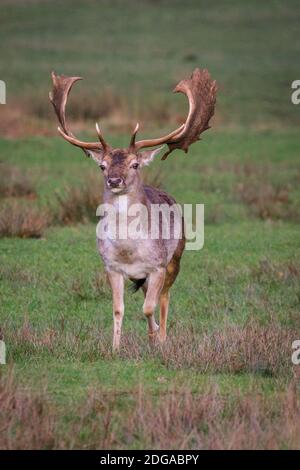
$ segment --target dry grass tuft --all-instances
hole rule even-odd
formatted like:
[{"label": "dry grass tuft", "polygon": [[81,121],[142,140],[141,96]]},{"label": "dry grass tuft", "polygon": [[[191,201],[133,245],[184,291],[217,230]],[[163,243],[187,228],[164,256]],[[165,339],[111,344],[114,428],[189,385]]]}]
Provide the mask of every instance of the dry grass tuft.
[{"label": "dry grass tuft", "polygon": [[[222,393],[214,386],[203,386],[200,391],[190,384],[175,389],[166,382],[162,389],[153,391],[140,387],[115,391],[98,388],[88,388],[84,401],[77,405],[76,414],[72,413],[73,406],[67,407],[66,415],[61,416],[61,407],[56,407],[45,392],[38,394],[17,385],[11,376],[3,376],[0,380],[0,449],[56,448],[123,449],[129,448],[180,449],[257,449],[298,448],[300,440],[300,411],[299,392],[292,378],[295,372],[291,363],[291,344],[299,332],[273,323],[263,326],[253,320],[243,326],[231,325],[212,331],[196,331],[192,325],[184,329],[180,324],[172,331],[165,346],[151,347],[147,345],[146,333],[142,338],[128,331],[123,335],[120,359],[142,361],[151,359],[163,364],[169,369],[231,374],[250,373],[280,377],[283,384],[292,380],[289,386],[269,394],[259,393],[254,389],[243,395],[238,392]],[[83,321],[75,325],[62,318],[59,325],[46,327],[43,331],[35,329],[26,319],[20,329],[4,324],[3,333],[10,346],[10,352],[15,358],[19,354],[28,354],[32,357],[51,353],[51,357],[74,359],[84,361],[111,360],[113,356],[110,348],[111,336],[100,331],[97,325],[85,325]]]},{"label": "dry grass tuft", "polygon": [[93,274],[92,278],[91,283],[90,283],[93,294],[98,297],[100,295],[106,295],[111,292],[108,283],[107,277],[105,273],[103,272],[98,271]]},{"label": "dry grass tuft", "polygon": [[26,174],[17,167],[8,165],[0,162],[0,197],[25,197],[31,199],[36,199],[36,192],[31,182]]},{"label": "dry grass tuft", "polygon": [[265,258],[259,261],[259,265],[252,269],[252,276],[259,281],[271,280],[277,282],[288,282],[296,280],[300,277],[300,267],[299,263],[291,261],[287,263],[283,264],[277,264]]},{"label": "dry grass tuft", "polygon": [[14,284],[17,289],[21,285],[32,284],[35,279],[33,273],[20,266],[16,262],[14,265],[10,265],[2,264],[0,267],[0,281],[8,281]]},{"label": "dry grass tuft", "polygon": [[268,164],[258,164],[251,161],[241,163],[237,162],[222,161],[217,163],[217,167],[218,171],[222,172],[229,172],[234,174],[239,177],[254,178],[260,179],[264,176],[269,175],[272,167]]},{"label": "dry grass tuft", "polygon": [[255,373],[266,376],[288,375],[291,371],[291,343],[298,336],[297,331],[281,327],[276,323],[263,326],[254,320],[249,322],[244,326],[231,325],[211,332],[200,335],[189,329],[184,330],[171,338],[166,347],[161,352],[163,363],[167,366],[177,369],[191,367],[203,372],[222,373]]},{"label": "dry grass tuft", "polygon": [[0,412],[0,449],[51,449],[55,444],[55,422],[57,419],[49,402],[46,398],[45,392],[38,394],[34,393],[30,390],[26,390],[16,384],[13,378],[13,373],[1,377],[0,384],[0,401],[1,405]]},{"label": "dry grass tuft", "polygon": [[292,206],[290,198],[290,187],[288,186],[280,185],[276,186],[270,183],[262,182],[255,182],[251,180],[238,184],[238,194],[243,203],[250,207],[250,211],[254,216],[264,220],[287,220],[299,222],[300,216],[298,209]]},{"label": "dry grass tuft", "polygon": [[[41,395],[23,388],[14,381],[12,373],[0,379],[0,449],[108,449],[148,448],[153,449],[262,449],[299,448],[300,436],[300,409],[299,392],[293,381],[283,391],[274,393],[270,396],[257,393],[242,395],[238,392],[233,392],[229,395],[223,394],[215,387],[208,387],[200,392],[194,392],[187,386],[177,389],[172,388],[156,392],[155,396],[140,386],[136,389],[116,392],[90,388],[83,403],[76,407],[76,413],[69,413],[66,419],[50,400],[45,390]],[[125,397],[130,397],[125,407],[121,405]]]},{"label": "dry grass tuft", "polygon": [[65,291],[69,295],[80,301],[95,298],[99,299],[103,296],[107,296],[110,292],[107,279],[105,273],[99,271],[95,273],[87,279],[82,277],[72,279],[69,285],[65,286]]},{"label": "dry grass tuft", "polygon": [[235,392],[230,397],[222,395],[215,387],[201,394],[192,392],[186,388],[180,391],[173,390],[164,397],[162,393],[156,399],[155,405],[141,389],[136,399],[136,405],[133,413],[123,425],[124,434],[128,436],[127,445],[134,441],[133,436],[143,443],[146,448],[159,449],[277,449],[282,447],[299,448],[300,428],[300,406],[299,397],[295,386],[291,384],[282,395],[278,393],[274,402],[263,397],[258,394],[242,396]]},{"label": "dry grass tuft", "polygon": [[6,204],[1,208],[0,217],[0,237],[9,237],[32,238],[38,238],[42,237],[46,228],[50,225],[52,218],[48,210],[44,208],[40,208],[18,203],[14,201]]},{"label": "dry grass tuft", "polygon": [[[170,331],[168,339],[164,346],[151,347],[147,344],[146,329],[144,335],[140,335],[127,331],[123,333],[120,357],[127,360],[142,361],[155,358],[166,367],[173,370],[192,369],[201,373],[224,373],[235,374],[252,373],[264,376],[289,377],[294,373],[291,361],[292,342],[299,337],[299,331],[295,328],[282,327],[274,322],[267,325],[262,325],[253,320],[243,326],[229,325],[213,331],[196,331],[193,326],[187,327],[177,324],[175,329]],[[103,332],[99,326],[81,323],[77,326],[64,324],[64,328],[52,327],[43,331],[36,330],[26,322],[21,328],[12,327],[3,325],[4,331],[11,345],[12,355],[13,349],[17,352],[30,350],[32,354],[50,353],[59,359],[72,357],[81,360],[88,358],[90,360],[108,360],[112,357],[111,344],[111,333]],[[93,295],[99,295],[86,288],[76,289],[74,294],[80,299],[87,299]],[[109,291],[105,285],[103,295],[109,295]]]},{"label": "dry grass tuft", "polygon": [[56,194],[59,205],[55,219],[57,223],[67,225],[77,223],[85,223],[91,220],[97,222],[96,210],[102,199],[102,183],[100,178],[90,173],[85,180],[84,186],[74,187],[67,187],[64,196]]}]

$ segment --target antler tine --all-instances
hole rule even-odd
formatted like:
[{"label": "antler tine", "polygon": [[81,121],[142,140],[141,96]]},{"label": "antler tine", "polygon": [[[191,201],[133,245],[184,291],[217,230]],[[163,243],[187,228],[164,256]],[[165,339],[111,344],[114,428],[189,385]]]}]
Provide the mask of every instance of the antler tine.
[{"label": "antler tine", "polygon": [[58,128],[59,133],[61,134],[64,139],[76,146],[82,148],[85,152],[85,154],[87,150],[100,150],[100,146],[99,142],[84,142],[76,138],[68,128],[66,123],[65,110],[68,96],[73,85],[76,81],[83,79],[80,77],[68,77],[64,75],[58,76],[53,71],[51,75],[53,84],[53,90],[49,94],[49,98],[53,106],[59,122],[61,127]]},{"label": "antler tine", "polygon": [[139,124],[137,121],[137,123],[132,134],[129,146],[129,149],[134,149],[135,147],[135,142],[136,136],[138,132],[139,128]]},{"label": "antler tine", "polygon": [[183,123],[180,127],[165,136],[161,137],[162,138],[152,139],[142,140],[135,143],[135,148],[138,150],[142,148],[148,147],[152,147],[167,143],[169,141],[173,138],[175,139],[178,134],[183,130],[184,126],[184,124]]},{"label": "antler tine", "polygon": [[96,124],[96,129],[98,136],[100,142],[102,146],[104,151],[107,151],[108,149],[108,145],[105,141],[101,133],[100,128],[97,122]]},{"label": "antler tine", "polygon": [[210,128],[209,122],[214,113],[217,89],[216,81],[212,81],[209,73],[206,69],[202,70],[196,67],[190,79],[181,80],[175,88],[173,92],[179,92],[183,93],[187,96],[189,104],[189,111],[185,123],[173,132],[159,139],[155,139],[143,140],[135,143],[135,148],[140,149],[146,147],[150,147],[166,143],[169,148],[162,158],[165,159],[171,152],[177,148],[187,152],[190,145],[200,139],[200,134]]},{"label": "antler tine", "polygon": [[62,137],[70,143],[85,150],[99,150],[99,142],[87,142],[81,141],[76,138],[70,133],[65,133],[58,125],[58,131]]}]

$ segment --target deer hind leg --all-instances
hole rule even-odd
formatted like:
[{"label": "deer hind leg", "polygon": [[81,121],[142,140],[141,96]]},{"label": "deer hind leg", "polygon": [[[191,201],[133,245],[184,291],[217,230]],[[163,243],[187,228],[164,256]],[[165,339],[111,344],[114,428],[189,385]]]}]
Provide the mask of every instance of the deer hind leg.
[{"label": "deer hind leg", "polygon": [[166,339],[167,333],[166,335],[166,330],[168,313],[170,297],[170,295],[169,291],[166,291],[161,293],[159,301],[160,305],[160,315],[159,328],[158,339],[160,343],[164,343]]},{"label": "deer hind leg", "polygon": [[169,291],[172,285],[175,281],[180,269],[180,256],[173,256],[173,257],[167,266],[165,279],[162,291],[161,292],[159,301],[160,305],[160,320],[158,338],[160,343],[164,343],[166,339],[167,335],[167,322],[169,306],[170,297],[170,293]]},{"label": "deer hind leg", "polygon": [[124,281],[123,276],[119,273],[108,271],[108,277],[111,287],[112,291],[113,303],[113,317],[114,321],[113,340],[113,351],[119,351],[120,343],[122,324],[124,313],[124,299],[123,301],[124,293]]},{"label": "deer hind leg", "polygon": [[143,311],[148,321],[148,331],[149,339],[152,343],[155,338],[157,332],[159,328],[155,321],[154,312],[159,299],[160,293],[163,287],[165,278],[165,269],[162,268],[154,272],[149,275],[147,284],[147,288],[144,292],[145,294],[145,298],[143,306]]}]

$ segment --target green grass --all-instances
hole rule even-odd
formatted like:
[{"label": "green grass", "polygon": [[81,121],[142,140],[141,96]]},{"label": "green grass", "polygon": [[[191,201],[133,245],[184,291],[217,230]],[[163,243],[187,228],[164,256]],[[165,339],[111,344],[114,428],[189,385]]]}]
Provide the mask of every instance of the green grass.
[{"label": "green grass", "polygon": [[[1,78],[7,82],[8,103],[27,103],[37,116],[52,116],[46,92],[50,87],[50,73],[52,69],[60,73],[83,76],[87,80],[77,86],[75,101],[78,94],[85,98],[79,102],[88,113],[89,106],[101,118],[106,117],[107,109],[101,98],[105,99],[107,92],[124,101],[133,122],[149,111],[155,111],[142,128],[153,127],[153,120],[158,117],[163,123],[170,108],[182,116],[183,98],[175,97],[170,93],[177,81],[190,74],[195,66],[207,67],[219,84],[219,90],[217,114],[222,125],[263,127],[299,125],[299,115],[297,107],[290,104],[291,82],[298,78],[298,60],[299,52],[298,29],[300,11],[298,1],[283,2],[273,0],[264,5],[257,0],[248,4],[233,0],[225,2],[200,3],[196,0],[146,1],[131,0],[126,2],[119,0],[84,1],[80,0],[60,2],[55,0],[39,2],[6,2],[1,14],[2,21],[0,34],[1,54]],[[95,96],[99,96],[99,104],[95,107]]]},{"label": "green grass", "polygon": [[[146,322],[142,314],[142,295],[126,292],[126,309],[123,333],[126,346],[129,337],[137,339],[143,352],[136,355],[115,357],[110,354],[112,320],[110,291],[105,284],[98,291],[93,284],[98,274],[104,269],[96,250],[95,239],[95,224],[50,228],[41,239],[6,238],[1,240],[1,323],[10,338],[7,344],[9,363],[13,364],[17,381],[37,391],[46,383],[50,395],[58,406],[69,410],[73,402],[82,401],[91,386],[127,394],[141,383],[152,394],[189,384],[191,390],[199,392],[216,383],[225,395],[238,390],[243,394],[255,391],[266,395],[276,393],[287,385],[292,373],[289,351],[285,358],[286,370],[269,378],[259,372],[244,371],[239,374],[204,372],[185,365],[166,363],[161,355],[152,352],[147,343]],[[277,277],[277,273],[284,271],[300,257],[299,225],[292,220],[261,220],[253,215],[239,197],[235,187],[243,181],[250,185],[253,175],[245,176],[242,169],[250,164],[254,174],[263,184],[280,182],[290,186],[289,205],[300,198],[296,182],[300,167],[297,157],[300,145],[297,134],[291,133],[270,133],[232,134],[215,132],[209,135],[201,144],[194,146],[186,157],[178,153],[166,162],[157,161],[154,165],[164,170],[163,186],[181,202],[204,203],[206,217],[204,249],[197,252],[185,252],[179,277],[173,290],[169,320],[169,333],[174,342],[181,328],[192,328],[199,336],[232,325],[242,326],[255,319],[264,326],[274,322],[284,328],[299,329],[299,277]],[[37,188],[42,205],[53,198],[53,191],[66,185],[82,185],[93,164],[63,142],[55,139],[34,138],[16,142],[1,140],[2,158],[24,170],[29,169],[32,177],[38,181]],[[23,330],[24,324],[35,337],[17,340],[14,332]],[[35,345],[39,338],[47,337],[47,331],[58,332],[58,338],[52,338],[42,346]],[[220,218],[210,220],[217,204]],[[265,271],[261,264],[266,260],[273,268]],[[115,146],[123,141],[115,138]]]},{"label": "green grass", "polygon": [[[1,78],[7,83],[8,104],[1,108],[0,162],[18,168],[27,175],[38,195],[36,200],[25,200],[26,205],[38,206],[42,210],[57,209],[57,191],[62,195],[66,187],[84,187],[90,172],[98,171],[91,160],[59,138],[39,135],[16,139],[5,138],[15,109],[22,109],[16,125],[26,129],[32,115],[52,132],[56,125],[47,97],[50,71],[86,77],[72,97],[71,114],[88,126],[91,119],[104,117],[107,139],[114,147],[128,145],[128,134],[114,131],[114,113],[119,110],[132,122],[142,115],[143,130],[167,127],[185,113],[184,99],[169,93],[177,81],[186,76],[197,66],[208,68],[219,85],[216,119],[212,130],[205,134],[201,143],[193,145],[187,156],[177,150],[165,161],[155,160],[150,171],[160,171],[163,187],[181,203],[205,203],[205,241],[203,250],[184,252],[180,274],[172,291],[168,328],[170,340],[165,349],[148,347],[147,323],[142,313],[143,294],[126,291],[122,349],[118,356],[111,353],[112,319],[111,294],[104,280],[103,266],[96,249],[95,237],[96,219],[84,225],[50,226],[41,239],[0,238],[0,323],[5,335],[9,363],[22,393],[27,390],[34,396],[46,388],[48,401],[59,411],[60,445],[69,432],[68,424],[79,421],[91,389],[116,397],[116,422],[122,437],[116,446],[138,448],[152,444],[136,436],[128,440],[122,427],[129,411],[135,409],[136,390],[141,386],[150,400],[186,388],[196,397],[217,385],[223,401],[230,404],[236,395],[265,398],[271,410],[280,395],[288,392],[291,381],[299,372],[291,363],[292,344],[281,344],[281,334],[299,340],[300,315],[300,256],[299,227],[300,215],[299,108],[290,103],[291,82],[298,78],[299,46],[298,36],[300,9],[297,1],[246,2],[150,1],[33,1],[28,3],[16,0],[6,3],[1,14]],[[234,331],[241,332],[241,345],[229,357],[233,364],[222,362],[222,339],[213,335],[226,335],[234,341]],[[269,343],[261,363],[254,350],[259,345],[246,327],[257,324]],[[96,420],[93,407],[88,422],[81,426],[79,442],[82,447],[88,447]],[[0,366],[0,379],[8,380],[10,367]],[[216,354],[216,366],[209,364],[210,352]],[[203,343],[204,347],[198,361],[195,352]],[[0,200],[0,218],[6,199]],[[99,202],[102,175],[99,169]],[[281,447],[290,447],[289,442],[280,442]],[[246,342],[250,338],[249,355]]]}]

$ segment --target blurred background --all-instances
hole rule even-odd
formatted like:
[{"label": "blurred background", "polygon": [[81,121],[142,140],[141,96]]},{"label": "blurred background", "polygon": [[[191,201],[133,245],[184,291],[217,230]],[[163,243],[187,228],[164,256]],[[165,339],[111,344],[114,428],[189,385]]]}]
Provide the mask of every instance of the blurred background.
[{"label": "blurred background", "polygon": [[126,2],[119,0],[76,0],[72,1],[40,0],[1,0],[0,50],[1,78],[7,84],[7,105],[0,107],[0,132],[2,136],[14,137],[55,132],[56,124],[48,99],[51,71],[84,77],[84,82],[77,84],[69,102],[69,116],[83,126],[89,121],[101,120],[108,132],[129,130],[137,119],[142,120],[142,130],[165,127],[174,122],[181,122],[186,110],[185,97],[172,95],[171,91],[179,80],[189,75],[196,66],[209,69],[219,86],[216,120],[217,128],[280,129],[300,126],[300,110],[290,104],[291,82],[299,77],[299,5],[298,1],[241,2],[236,0],[204,2],[197,0],[130,0]]}]

